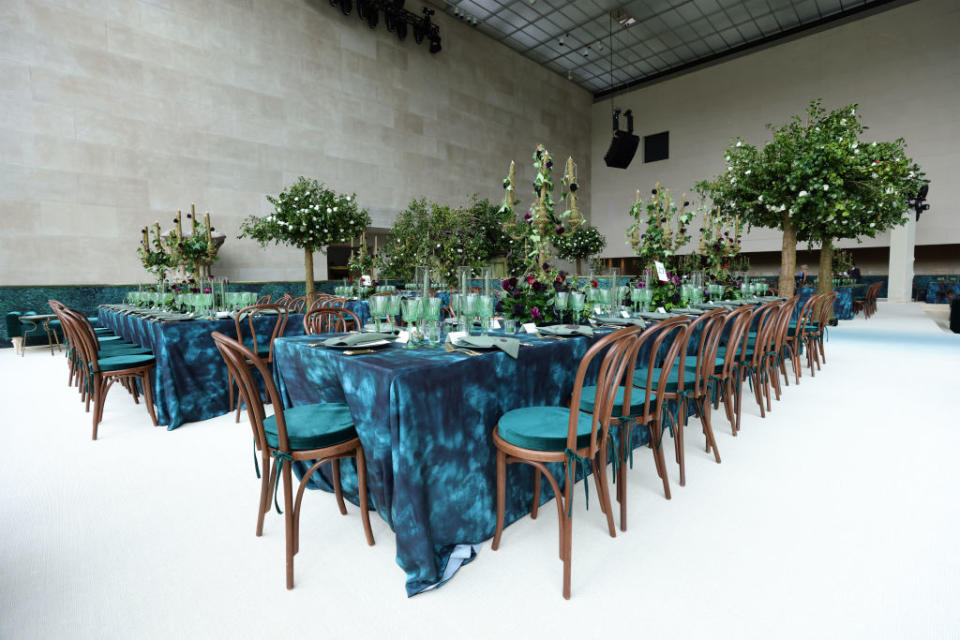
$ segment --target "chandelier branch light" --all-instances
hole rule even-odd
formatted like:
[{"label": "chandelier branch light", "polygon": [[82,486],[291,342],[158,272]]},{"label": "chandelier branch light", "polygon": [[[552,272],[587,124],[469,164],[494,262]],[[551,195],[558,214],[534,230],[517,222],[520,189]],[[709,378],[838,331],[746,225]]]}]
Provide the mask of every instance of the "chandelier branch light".
[{"label": "chandelier branch light", "polygon": [[426,39],[429,43],[429,50],[432,55],[441,51],[441,38],[438,26],[431,21],[434,10],[426,7],[418,14],[404,9],[405,0],[345,0],[330,0],[331,6],[339,9],[345,15],[349,15],[356,4],[357,14],[372,30],[378,26],[381,16],[388,31],[395,34],[399,40],[403,41],[411,30],[416,44],[420,44]]}]

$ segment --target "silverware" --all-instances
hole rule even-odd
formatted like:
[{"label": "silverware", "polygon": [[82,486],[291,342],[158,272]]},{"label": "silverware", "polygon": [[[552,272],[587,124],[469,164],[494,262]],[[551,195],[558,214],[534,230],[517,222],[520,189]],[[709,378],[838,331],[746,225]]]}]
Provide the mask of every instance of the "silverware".
[{"label": "silverware", "polygon": [[463,353],[467,355],[474,356],[478,356],[483,354],[476,351],[464,348],[457,348],[449,343],[445,343],[445,350],[448,352],[458,352]]},{"label": "silverware", "polygon": [[377,352],[373,349],[358,349],[354,350],[346,350],[342,352],[346,356],[358,355],[363,354],[373,353]]}]

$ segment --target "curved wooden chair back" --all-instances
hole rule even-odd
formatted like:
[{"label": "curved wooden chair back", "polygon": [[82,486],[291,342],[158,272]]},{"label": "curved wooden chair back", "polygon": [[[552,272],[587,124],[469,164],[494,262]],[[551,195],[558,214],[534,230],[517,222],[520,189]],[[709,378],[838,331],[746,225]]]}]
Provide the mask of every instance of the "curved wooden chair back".
[{"label": "curved wooden chair back", "polygon": [[[723,327],[723,318],[728,314],[728,310],[723,308],[716,308],[695,317],[689,322],[684,342],[678,357],[683,360],[679,366],[678,392],[683,392],[686,384],[692,384],[693,394],[699,396],[706,392],[706,383],[714,372],[713,362],[715,358],[708,360],[711,342],[713,341],[713,332]],[[694,377],[693,381],[685,380],[686,368],[685,358],[692,355],[697,357]],[[694,335],[702,324],[702,328],[693,342]]]},{"label": "curved wooden chair back", "polygon": [[306,297],[300,297],[287,300],[285,306],[290,313],[303,313],[306,305]]},{"label": "curved wooden chair back", "polygon": [[257,305],[268,304],[270,304],[271,300],[271,296],[270,295],[267,295],[260,297],[256,302]]},{"label": "curved wooden chair back", "polygon": [[754,316],[754,309],[748,306],[741,306],[732,311],[724,317],[723,325],[712,338],[713,343],[709,352],[707,363],[711,361],[715,363],[719,347],[724,340],[725,333],[725,349],[720,377],[725,380],[734,374],[734,369],[740,365],[747,342],[746,338]]},{"label": "curved wooden chair back", "polygon": [[[649,341],[650,349],[646,360],[643,364],[647,373],[645,385],[641,386],[635,383],[625,385],[622,407],[624,419],[629,419],[631,411],[631,398],[634,387],[646,389],[642,416],[638,419],[643,423],[658,419],[662,412],[664,401],[668,398],[667,387],[669,376],[665,374],[672,370],[683,347],[687,341],[690,321],[689,317],[683,316],[660,321],[643,330],[633,347],[634,351],[630,359],[626,380],[633,381],[639,353]],[[657,386],[653,386],[654,371],[659,368],[661,372]],[[653,411],[651,411],[651,394],[655,398]]]},{"label": "curved wooden chair back", "polygon": [[349,327],[360,328],[360,321],[356,314],[348,309],[329,307],[316,307],[305,314],[303,320],[304,334],[311,335],[349,331]]},{"label": "curved wooden chair back", "polygon": [[263,451],[268,448],[264,428],[265,411],[254,370],[258,371],[263,382],[265,393],[274,407],[278,439],[279,450],[289,453],[290,449],[284,417],[283,404],[277,390],[268,364],[253,351],[239,342],[219,332],[212,332],[211,335],[226,365],[231,378],[237,382],[241,399],[245,405],[259,450]]},{"label": "curved wooden chair back", "polygon": [[[236,339],[246,345],[248,337],[255,353],[260,353],[259,344],[263,338],[258,338],[254,321],[258,318],[275,318],[270,336],[266,362],[272,362],[274,339],[283,336],[288,319],[288,310],[280,304],[252,305],[242,309],[236,314],[235,319]],[[244,327],[246,327],[246,337],[244,333]]]},{"label": "curved wooden chair back", "polygon": [[580,406],[584,382],[591,364],[597,356],[604,354],[599,369],[593,413],[591,419],[591,433],[587,457],[593,458],[599,449],[599,445],[608,435],[614,399],[616,392],[628,370],[627,362],[632,352],[635,358],[636,352],[632,344],[643,329],[638,326],[631,326],[604,336],[591,345],[579,363],[570,404],[571,408],[566,446],[570,451],[577,451],[577,430],[580,414],[575,408]]}]

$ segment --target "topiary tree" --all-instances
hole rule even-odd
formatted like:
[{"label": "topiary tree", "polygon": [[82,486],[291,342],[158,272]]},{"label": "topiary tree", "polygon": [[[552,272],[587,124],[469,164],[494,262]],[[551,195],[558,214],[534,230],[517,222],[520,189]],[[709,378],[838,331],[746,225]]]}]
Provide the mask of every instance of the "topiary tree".
[{"label": "topiary tree", "polygon": [[492,236],[497,230],[488,228],[496,225],[495,208],[486,201],[474,199],[467,208],[454,208],[436,203],[430,203],[423,199],[412,201],[408,208],[398,214],[391,231],[391,239],[384,249],[384,272],[388,277],[411,280],[418,265],[427,265],[451,286],[456,285],[457,269],[461,264],[479,268],[491,257],[490,251],[499,250],[503,242]]},{"label": "topiary tree", "polygon": [[329,245],[346,242],[361,235],[370,223],[370,216],[366,210],[358,208],[355,194],[347,195],[336,193],[314,179],[299,177],[296,182],[275,197],[267,196],[268,201],[274,206],[274,212],[266,216],[250,216],[241,223],[239,238],[250,237],[263,246],[271,243],[288,244],[304,250],[305,284],[308,305],[314,301],[314,290],[313,253],[318,250],[323,254]]},{"label": "topiary tree", "polygon": [[584,223],[571,232],[561,235],[554,239],[554,245],[560,258],[575,261],[577,276],[582,274],[582,261],[600,253],[606,247],[606,239],[597,227]]},{"label": "topiary tree", "polygon": [[783,233],[779,289],[781,296],[793,295],[797,242],[802,239],[822,245],[820,287],[829,287],[833,241],[838,238],[871,237],[880,231],[904,223],[908,198],[917,192],[923,179],[919,169],[905,154],[902,138],[892,142],[864,142],[858,139],[864,130],[854,104],[829,112],[824,109],[820,100],[813,100],[806,110],[806,118],[796,116],[787,124],[773,130],[773,139],[760,150],[738,138],[725,152],[726,171],[712,180],[698,183],[698,190],[711,198],[713,214],[731,218],[738,214],[748,225],[781,229]]}]

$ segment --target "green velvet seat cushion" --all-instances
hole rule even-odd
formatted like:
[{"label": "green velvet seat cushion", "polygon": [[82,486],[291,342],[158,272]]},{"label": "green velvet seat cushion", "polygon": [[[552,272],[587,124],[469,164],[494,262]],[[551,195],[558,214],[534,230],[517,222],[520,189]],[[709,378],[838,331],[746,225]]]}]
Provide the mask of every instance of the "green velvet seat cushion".
[{"label": "green velvet seat cushion", "polygon": [[[349,406],[343,403],[317,403],[283,410],[290,450],[304,450],[324,448],[344,442],[357,436]],[[268,445],[275,448],[279,447],[279,442],[275,415],[264,418],[264,428]]]},{"label": "green velvet seat cushion", "polygon": [[[695,370],[696,365],[698,360],[697,356],[686,356],[685,361],[687,369],[692,371]],[[723,352],[718,351],[718,354],[715,359],[715,366],[722,366],[724,362]],[[687,379],[685,375],[685,383]]]},{"label": "green velvet seat cushion", "polygon": [[112,334],[112,332],[109,328],[99,327],[94,327],[94,329],[95,333],[100,334]]},{"label": "green velvet seat cushion", "polygon": [[[556,406],[539,406],[512,410],[503,415],[498,422],[498,433],[503,440],[518,447],[541,451],[564,451],[566,447],[570,415],[570,409]],[[592,418],[588,413],[578,413],[576,447],[581,449],[589,444]]]},{"label": "green velvet seat cushion", "polygon": [[124,343],[119,345],[112,345],[101,347],[99,351],[101,358],[116,355],[152,355],[152,351],[150,349],[141,347],[133,344]]},{"label": "green velvet seat cushion", "polygon": [[122,336],[112,335],[98,335],[97,339],[100,344],[105,344],[113,342],[119,342],[123,341]]},{"label": "green velvet seat cushion", "polygon": [[120,354],[101,358],[98,361],[98,366],[101,371],[114,371],[151,364],[155,362],[154,356],[147,354]]},{"label": "green velvet seat cushion", "polygon": [[[595,407],[597,387],[593,386],[583,386],[581,394],[580,411],[587,413],[592,413]],[[631,392],[629,415],[638,415],[642,414],[646,394],[643,389],[633,388]],[[623,416],[624,388],[619,386],[615,395],[614,404],[612,415],[615,416]],[[651,403],[654,401],[655,397],[652,393],[650,396]]]}]

